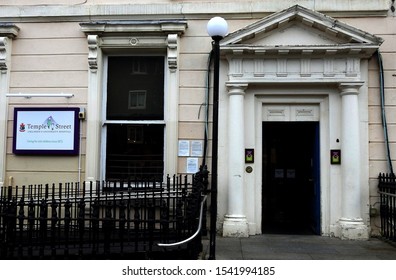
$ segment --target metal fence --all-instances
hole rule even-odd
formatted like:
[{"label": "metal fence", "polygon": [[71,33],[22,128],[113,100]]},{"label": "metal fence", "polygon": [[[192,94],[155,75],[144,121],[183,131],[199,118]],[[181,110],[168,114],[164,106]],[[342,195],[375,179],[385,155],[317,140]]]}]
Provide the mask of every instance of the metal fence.
[{"label": "metal fence", "polygon": [[93,182],[78,184],[40,185],[2,188],[0,198],[0,259],[181,259],[195,259],[202,249],[201,236],[201,229],[203,213],[203,204],[206,198],[207,184],[207,170],[201,170],[198,174],[168,177],[165,183],[152,181],[106,182]]},{"label": "metal fence", "polygon": [[388,240],[392,241],[396,241],[396,178],[395,174],[379,174],[379,182],[380,206],[381,228],[381,233],[382,237]]}]

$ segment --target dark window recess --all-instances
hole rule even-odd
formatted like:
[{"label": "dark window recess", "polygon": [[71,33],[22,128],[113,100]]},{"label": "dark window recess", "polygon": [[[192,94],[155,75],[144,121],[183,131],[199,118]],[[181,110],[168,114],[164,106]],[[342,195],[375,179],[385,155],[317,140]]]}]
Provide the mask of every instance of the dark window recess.
[{"label": "dark window recess", "polygon": [[154,56],[144,57],[134,56],[132,57],[109,57],[108,64],[107,104],[107,120],[164,120],[164,57],[160,56]]},{"label": "dark window recess", "polygon": [[126,180],[155,179],[158,181],[162,180],[164,167],[163,156],[164,136],[163,138],[164,125],[130,125],[114,124],[108,125],[107,132],[108,137],[106,151],[107,155],[106,162],[106,180]]},{"label": "dark window recess", "polygon": [[[106,114],[106,120],[114,122],[106,124],[107,131],[106,162],[106,180],[132,180],[151,179],[162,180],[164,167],[164,124],[153,124],[152,121],[164,121],[164,56],[135,56],[119,57],[108,57],[107,103]],[[138,121],[142,123],[138,125],[126,123],[130,121]]]}]

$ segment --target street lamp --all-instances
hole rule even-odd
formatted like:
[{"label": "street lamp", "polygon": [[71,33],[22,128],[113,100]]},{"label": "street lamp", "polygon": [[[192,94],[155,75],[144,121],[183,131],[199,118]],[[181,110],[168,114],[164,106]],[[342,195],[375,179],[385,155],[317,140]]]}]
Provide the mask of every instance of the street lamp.
[{"label": "street lamp", "polygon": [[212,44],[214,65],[213,96],[213,113],[212,136],[212,168],[211,191],[211,208],[210,231],[210,245],[209,260],[215,260],[216,235],[217,206],[217,169],[218,147],[218,118],[219,96],[219,84],[220,50],[219,41],[228,33],[228,24],[222,17],[214,17],[207,23],[207,31],[213,40]]}]

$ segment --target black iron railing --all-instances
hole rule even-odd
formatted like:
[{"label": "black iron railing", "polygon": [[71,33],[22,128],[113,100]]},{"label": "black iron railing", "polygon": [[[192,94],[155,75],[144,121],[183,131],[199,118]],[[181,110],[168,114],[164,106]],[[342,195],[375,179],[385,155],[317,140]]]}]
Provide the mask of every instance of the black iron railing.
[{"label": "black iron railing", "polygon": [[392,241],[396,241],[396,178],[395,174],[379,174],[379,182],[380,206],[381,228],[381,233],[382,237],[388,240]]},{"label": "black iron railing", "polygon": [[[165,183],[152,181],[108,182],[91,182],[82,184],[46,185],[1,188],[0,200],[0,259],[75,259],[121,259],[125,258],[132,259],[163,259],[196,258],[202,248],[201,235],[196,233],[202,222],[199,218],[202,217],[201,205],[205,197],[207,182],[207,171],[201,170],[198,174],[168,177]],[[174,244],[180,242],[179,246],[164,246],[164,244]],[[194,238],[188,239],[195,234]]]}]

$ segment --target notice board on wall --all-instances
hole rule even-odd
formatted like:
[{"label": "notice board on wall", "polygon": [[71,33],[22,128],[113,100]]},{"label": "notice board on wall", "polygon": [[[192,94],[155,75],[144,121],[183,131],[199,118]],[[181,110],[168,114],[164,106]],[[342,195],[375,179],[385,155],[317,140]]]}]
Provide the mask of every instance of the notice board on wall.
[{"label": "notice board on wall", "polygon": [[79,121],[78,116],[80,109],[78,108],[25,108],[14,108],[13,143],[13,154],[27,154],[44,155],[48,154],[67,155],[74,155],[79,153]]}]

